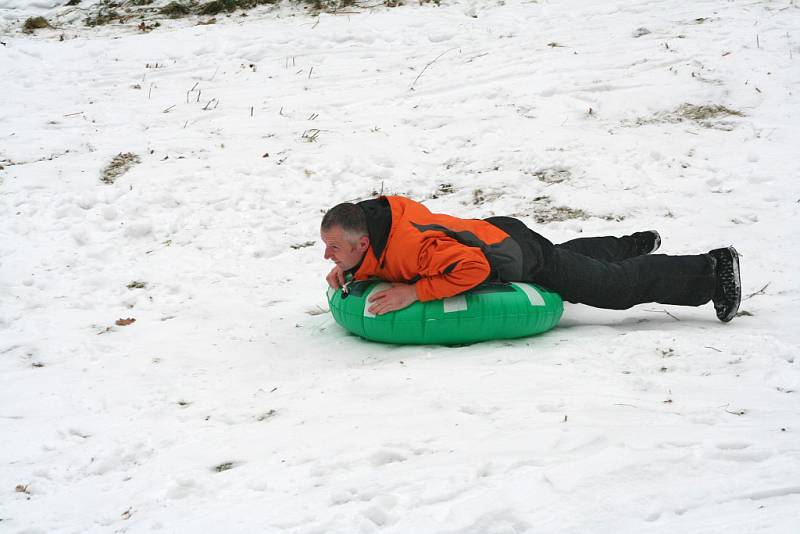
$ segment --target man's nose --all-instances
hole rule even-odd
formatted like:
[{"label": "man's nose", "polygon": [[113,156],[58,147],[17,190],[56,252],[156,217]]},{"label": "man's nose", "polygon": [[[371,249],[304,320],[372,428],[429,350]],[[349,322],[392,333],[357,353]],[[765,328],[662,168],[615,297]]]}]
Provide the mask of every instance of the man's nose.
[{"label": "man's nose", "polygon": [[329,247],[326,246],[325,248],[324,255],[324,259],[331,259],[332,256],[330,251]]}]

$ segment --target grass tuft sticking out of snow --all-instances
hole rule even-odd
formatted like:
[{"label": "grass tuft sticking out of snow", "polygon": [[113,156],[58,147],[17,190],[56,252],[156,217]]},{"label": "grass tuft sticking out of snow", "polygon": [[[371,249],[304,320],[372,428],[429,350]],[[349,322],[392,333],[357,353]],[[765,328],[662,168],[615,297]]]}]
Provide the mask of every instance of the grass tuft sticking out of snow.
[{"label": "grass tuft sticking out of snow", "polygon": [[114,157],[111,161],[101,172],[101,182],[108,184],[113,184],[117,178],[125,173],[135,165],[142,161],[138,155],[131,153],[121,153]]},{"label": "grass tuft sticking out of snow", "polygon": [[46,18],[41,16],[27,18],[23,25],[23,32],[28,33],[32,33],[38,29],[52,28],[49,22]]},{"label": "grass tuft sticking out of snow", "polygon": [[672,111],[656,113],[650,117],[640,117],[633,121],[624,121],[623,124],[627,126],[639,126],[653,124],[678,123],[689,121],[706,128],[711,128],[729,131],[733,129],[734,124],[724,119],[732,117],[742,117],[746,116],[743,112],[729,108],[723,105],[697,105],[685,102]]},{"label": "grass tuft sticking out of snow", "polygon": [[165,15],[169,16],[171,18],[178,18],[184,16],[190,15],[192,11],[190,6],[184,3],[173,1],[159,9],[159,13]]},{"label": "grass tuft sticking out of snow", "polygon": [[229,13],[238,10],[247,10],[262,5],[272,5],[276,3],[276,0],[213,0],[200,5],[197,9],[196,13],[202,15],[216,15],[224,12]]}]

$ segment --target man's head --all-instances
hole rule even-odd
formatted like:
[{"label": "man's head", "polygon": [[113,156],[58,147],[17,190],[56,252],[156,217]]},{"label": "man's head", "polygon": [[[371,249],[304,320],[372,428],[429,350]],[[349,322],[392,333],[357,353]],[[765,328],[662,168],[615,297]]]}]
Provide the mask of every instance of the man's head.
[{"label": "man's head", "polygon": [[322,219],[321,228],[321,238],[326,245],[324,257],[333,261],[344,271],[348,271],[360,263],[369,247],[369,239],[365,214],[360,207],[352,203],[341,203],[328,210]]}]

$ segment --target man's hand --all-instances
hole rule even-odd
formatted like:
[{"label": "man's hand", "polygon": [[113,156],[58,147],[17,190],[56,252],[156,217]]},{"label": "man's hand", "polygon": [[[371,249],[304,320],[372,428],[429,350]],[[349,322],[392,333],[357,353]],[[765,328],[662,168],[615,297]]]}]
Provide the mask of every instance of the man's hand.
[{"label": "man's hand", "polygon": [[418,300],[415,286],[411,284],[394,283],[391,288],[378,292],[368,298],[372,305],[368,308],[369,312],[379,315],[405,308]]},{"label": "man's hand", "polygon": [[326,277],[326,281],[331,288],[336,289],[343,286],[345,282],[345,274],[337,264],[330,272]]}]

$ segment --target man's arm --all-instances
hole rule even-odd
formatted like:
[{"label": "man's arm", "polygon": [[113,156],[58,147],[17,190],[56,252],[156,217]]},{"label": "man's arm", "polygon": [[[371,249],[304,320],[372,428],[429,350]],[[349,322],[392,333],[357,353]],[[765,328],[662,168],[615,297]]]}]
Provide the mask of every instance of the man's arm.
[{"label": "man's arm", "polygon": [[345,273],[337,264],[330,272],[326,277],[326,280],[329,286],[334,289],[344,286],[345,282]]},{"label": "man's arm", "polygon": [[491,271],[488,261],[478,248],[465,246],[455,241],[439,240],[420,258],[421,270],[421,278],[414,284],[395,284],[390,288],[376,293],[369,298],[371,304],[369,311],[376,314],[381,314],[402,309],[419,300],[423,302],[451,297],[475,287],[487,279]]},{"label": "man's arm", "polygon": [[466,291],[482,283],[489,277],[491,270],[489,263],[482,251],[476,247],[469,247],[451,239],[442,239],[437,241],[425,250],[419,261],[421,279],[415,283],[418,299],[422,302],[450,297]]}]

